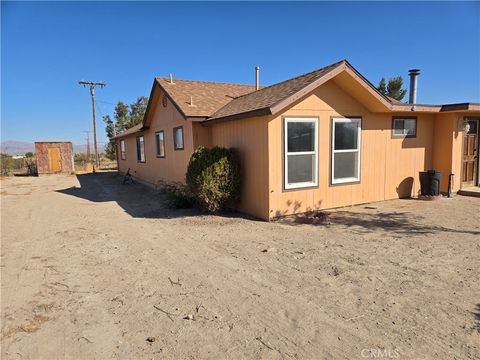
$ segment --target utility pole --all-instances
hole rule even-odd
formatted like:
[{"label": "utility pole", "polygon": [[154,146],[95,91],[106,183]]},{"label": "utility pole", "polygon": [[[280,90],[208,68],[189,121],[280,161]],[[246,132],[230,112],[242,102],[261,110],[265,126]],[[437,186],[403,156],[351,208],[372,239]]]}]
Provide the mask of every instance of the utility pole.
[{"label": "utility pole", "polygon": [[91,157],[90,154],[90,142],[89,137],[90,131],[85,131],[83,132],[87,134],[87,162],[90,162]]},{"label": "utility pole", "polygon": [[93,124],[94,145],[95,155],[95,164],[98,169],[99,166],[99,159],[97,146],[96,127],[95,101],[95,88],[96,86],[100,86],[102,88],[108,85],[104,82],[79,81],[78,83],[84,86],[85,87],[89,86],[92,102]]}]

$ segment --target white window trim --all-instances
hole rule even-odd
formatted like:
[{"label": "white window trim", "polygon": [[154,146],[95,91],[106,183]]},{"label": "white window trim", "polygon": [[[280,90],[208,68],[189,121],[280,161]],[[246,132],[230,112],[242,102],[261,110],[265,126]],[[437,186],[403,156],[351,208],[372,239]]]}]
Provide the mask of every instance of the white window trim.
[{"label": "white window trim", "polygon": [[[318,117],[285,117],[284,120],[284,188],[287,190],[293,189],[297,189],[309,187],[313,187],[318,185],[318,121]],[[314,151],[302,152],[288,152],[288,127],[287,125],[291,122],[313,122],[315,125],[315,139],[314,143],[315,149]],[[313,174],[314,174],[314,181],[310,182],[294,183],[288,183],[288,156],[294,156],[296,155],[315,155]]]},{"label": "white window trim", "polygon": [[122,160],[126,160],[126,148],[125,141],[126,140],[122,139],[120,141],[120,159]]},{"label": "white window trim", "polygon": [[[331,170],[331,184],[337,184],[359,182],[360,180],[361,158],[361,133],[362,129],[361,124],[361,118],[332,118],[332,133],[331,156],[331,161],[332,165]],[[351,123],[356,122],[358,127],[357,140],[357,149],[335,150],[335,123]],[[358,165],[356,173],[356,177],[345,178],[335,179],[334,175],[335,163],[335,154],[338,153],[358,153]]]}]

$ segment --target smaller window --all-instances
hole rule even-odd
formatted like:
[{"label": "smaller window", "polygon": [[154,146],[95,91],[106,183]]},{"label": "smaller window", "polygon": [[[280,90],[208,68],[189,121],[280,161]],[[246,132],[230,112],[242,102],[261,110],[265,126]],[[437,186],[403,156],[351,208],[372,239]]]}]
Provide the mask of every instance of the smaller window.
[{"label": "smaller window", "polygon": [[143,136],[139,136],[136,138],[137,150],[137,160],[140,162],[145,162],[145,149],[144,136],[142,135]]},{"label": "smaller window", "polygon": [[392,132],[393,136],[404,137],[416,137],[417,118],[402,118],[398,117],[400,118],[393,118],[392,128]]},{"label": "smaller window", "polygon": [[164,131],[160,131],[155,134],[156,140],[156,153],[157,157],[165,158],[165,148]]},{"label": "smaller window", "polygon": [[183,150],[184,148],[183,128],[184,127],[177,127],[173,129],[174,145],[174,149],[177,150]]},{"label": "smaller window", "polygon": [[125,140],[121,139],[123,140],[120,140],[120,156],[121,160],[125,160],[126,159],[126,155]]}]

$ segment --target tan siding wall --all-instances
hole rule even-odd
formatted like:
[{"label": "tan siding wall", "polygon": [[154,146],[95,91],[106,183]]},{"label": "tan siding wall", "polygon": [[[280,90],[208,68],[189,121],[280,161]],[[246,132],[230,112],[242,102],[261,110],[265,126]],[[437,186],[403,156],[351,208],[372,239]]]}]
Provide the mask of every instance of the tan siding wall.
[{"label": "tan siding wall", "polygon": [[443,172],[441,184],[441,191],[448,191],[448,176],[450,173],[454,174],[454,178],[452,188],[453,193],[461,189],[462,171],[464,132],[459,127],[459,123],[463,122],[465,117],[480,117],[480,113],[444,113],[436,115],[433,161],[435,168]]},{"label": "tan siding wall", "polygon": [[[371,113],[351,96],[339,88],[334,82],[330,81],[323,85],[307,98],[293,106],[281,115],[269,120],[268,127],[270,208],[270,217],[278,216],[322,208],[330,208],[395,198],[418,194],[419,189],[418,172],[430,168],[432,164],[432,156],[434,115],[418,115],[416,138],[392,138],[391,132],[392,114]],[[283,191],[283,116],[315,116],[319,117],[319,187],[314,189]],[[331,116],[362,116],[361,165],[361,181],[357,184],[348,184],[330,185],[331,163]],[[411,187],[407,186],[411,182]]]},{"label": "tan siding wall", "polygon": [[206,126],[201,123],[197,122],[193,122],[192,124],[194,149],[198,148],[200,146],[208,147],[211,146],[211,131],[210,127]]},{"label": "tan siding wall", "polygon": [[211,132],[212,146],[234,147],[238,152],[241,160],[242,168],[242,189],[241,200],[239,210],[253,215],[262,219],[268,219],[268,185],[267,122],[267,118],[253,118],[247,119],[223,122],[211,125]]},{"label": "tan siding wall", "polygon": [[[454,132],[453,125],[453,118],[456,117],[455,114],[437,114],[436,116],[434,134],[434,143],[433,150],[434,154],[433,159],[433,164],[434,168],[442,172],[441,187],[441,191],[448,191],[448,176],[452,171],[453,147]],[[460,182],[460,174],[455,176],[455,184]]]},{"label": "tan siding wall", "polygon": [[[157,98],[155,109],[154,107],[150,128],[143,132],[130,135],[125,138],[126,142],[126,160],[119,159],[119,170],[125,173],[129,167],[132,175],[154,185],[158,184],[159,180],[170,181],[177,181],[184,182],[186,169],[189,160],[193,149],[192,122],[184,120],[180,113],[179,113],[170,101],[165,109]],[[156,153],[155,132],[163,130],[165,134],[165,158],[157,158]],[[146,163],[141,163],[137,162],[136,146],[136,136],[144,134],[145,140],[145,149]],[[183,126],[184,144],[184,150],[174,150],[173,139],[173,128],[179,126]],[[120,139],[117,139],[117,150],[119,145]]]},{"label": "tan siding wall", "polygon": [[[467,114],[456,114],[456,116],[453,116],[451,120],[452,124],[453,131],[452,150],[452,173],[455,174],[455,178],[454,183],[452,187],[452,191],[457,192],[461,187],[462,172],[463,156],[463,148],[464,132],[458,130],[458,122],[464,119]],[[480,117],[480,112],[475,114],[468,114],[468,116],[475,116]]]}]

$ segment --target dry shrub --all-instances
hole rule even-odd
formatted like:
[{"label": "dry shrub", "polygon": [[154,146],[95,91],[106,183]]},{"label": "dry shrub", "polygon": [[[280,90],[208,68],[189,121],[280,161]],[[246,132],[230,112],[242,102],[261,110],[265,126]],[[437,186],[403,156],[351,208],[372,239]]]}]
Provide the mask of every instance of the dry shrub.
[{"label": "dry shrub", "polygon": [[189,192],[193,195],[200,207],[205,210],[211,212],[216,212],[220,210],[235,208],[240,198],[241,179],[240,164],[238,157],[234,149],[217,147],[210,148],[198,147],[192,155],[187,169],[186,180]]}]

